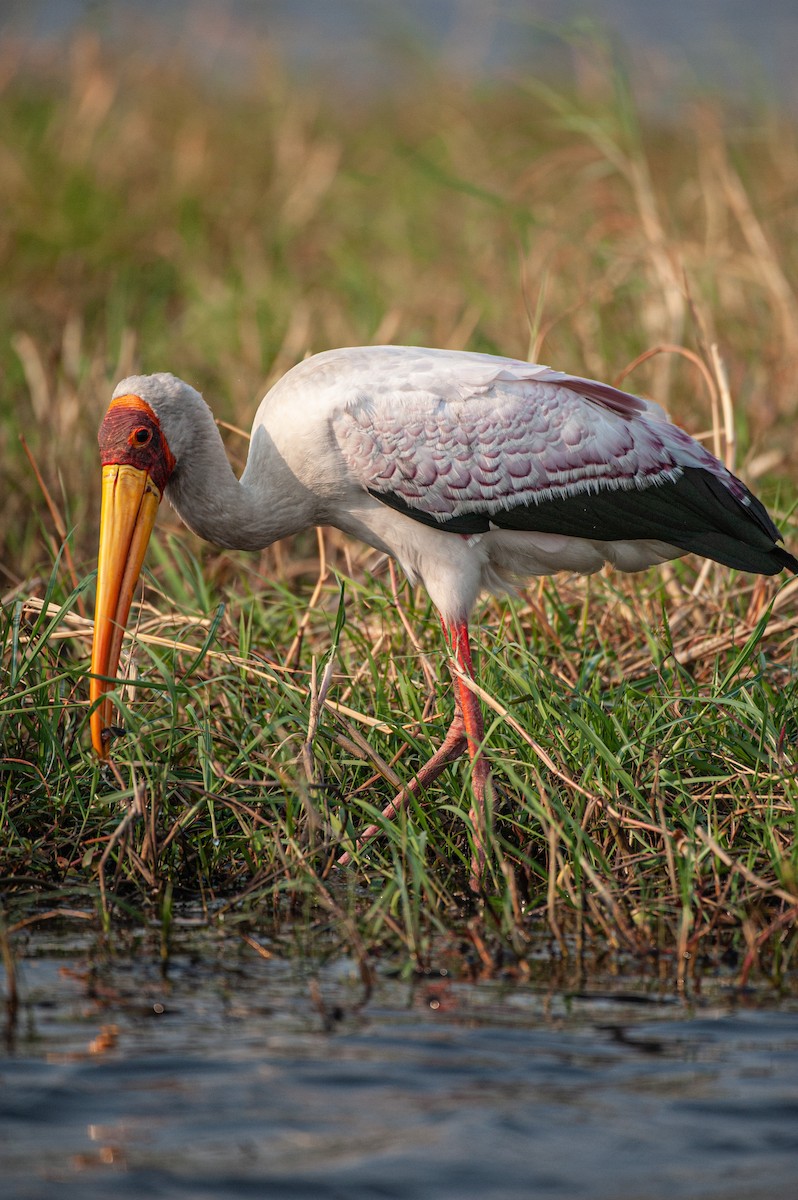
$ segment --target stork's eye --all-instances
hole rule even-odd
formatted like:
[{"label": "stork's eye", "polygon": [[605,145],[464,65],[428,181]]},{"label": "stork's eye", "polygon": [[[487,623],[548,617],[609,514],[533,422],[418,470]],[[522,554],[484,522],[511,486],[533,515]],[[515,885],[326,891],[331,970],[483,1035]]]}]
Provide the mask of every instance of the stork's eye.
[{"label": "stork's eye", "polygon": [[151,430],[145,427],[139,427],[131,434],[130,439],[131,443],[134,443],[139,446],[145,446],[151,441],[152,435]]}]

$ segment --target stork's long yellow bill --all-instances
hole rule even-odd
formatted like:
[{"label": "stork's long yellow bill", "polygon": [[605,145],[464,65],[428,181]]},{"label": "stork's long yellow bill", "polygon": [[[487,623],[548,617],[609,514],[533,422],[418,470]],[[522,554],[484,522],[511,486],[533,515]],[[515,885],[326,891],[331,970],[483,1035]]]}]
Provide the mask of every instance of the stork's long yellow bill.
[{"label": "stork's long yellow bill", "polygon": [[130,465],[105,465],[102,474],[102,499],[94,635],[92,654],[90,694],[92,709],[90,721],[93,746],[101,757],[107,757],[112,705],[107,693],[117,673],[123,637],[132,600],[161,498],[161,493],[146,471]]}]

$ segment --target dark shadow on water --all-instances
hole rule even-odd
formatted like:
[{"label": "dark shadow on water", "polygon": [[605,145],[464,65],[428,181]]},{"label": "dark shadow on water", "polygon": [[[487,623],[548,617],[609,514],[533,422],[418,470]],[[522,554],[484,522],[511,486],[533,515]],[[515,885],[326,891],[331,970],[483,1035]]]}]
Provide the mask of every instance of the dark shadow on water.
[{"label": "dark shadow on water", "polygon": [[735,994],[724,981],[706,981],[699,1000],[683,1001],[647,978],[595,979],[578,993],[536,984],[462,983],[447,978],[379,981],[369,1004],[362,1008],[362,985],[355,964],[339,960],[310,974],[307,965],[236,952],[212,940],[179,947],[165,980],[157,956],[142,952],[109,954],[91,937],[65,942],[50,933],[34,936],[19,964],[19,1017],[0,1061],[0,1197],[28,1200],[128,1197],[262,1197],[352,1200],[381,1197],[414,1200],[540,1200],[686,1198],[693,1200],[766,1200],[794,1194],[798,1162],[798,1000]]}]

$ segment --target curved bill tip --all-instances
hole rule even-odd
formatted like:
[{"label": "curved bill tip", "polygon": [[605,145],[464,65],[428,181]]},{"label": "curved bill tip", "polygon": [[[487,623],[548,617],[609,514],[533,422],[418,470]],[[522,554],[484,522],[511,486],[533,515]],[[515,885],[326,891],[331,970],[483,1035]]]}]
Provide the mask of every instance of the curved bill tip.
[{"label": "curved bill tip", "polygon": [[93,747],[101,758],[107,758],[111,739],[112,700],[108,694],[117,674],[123,638],[132,600],[162,495],[146,471],[126,464],[103,466],[102,479],[102,499],[94,632],[92,651],[90,693],[91,709],[90,724]]}]

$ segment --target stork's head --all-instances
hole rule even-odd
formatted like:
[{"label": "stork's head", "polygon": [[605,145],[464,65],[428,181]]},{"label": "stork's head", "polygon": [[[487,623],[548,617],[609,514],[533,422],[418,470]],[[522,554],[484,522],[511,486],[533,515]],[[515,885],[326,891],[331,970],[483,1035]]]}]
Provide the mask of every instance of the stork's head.
[{"label": "stork's head", "polygon": [[[118,386],[98,432],[102,467],[102,501],[94,634],[92,655],[90,695],[92,704],[91,727],[93,745],[100,756],[106,758],[110,736],[111,701],[106,694],[118,668],[122,641],[133,595],[162,495],[175,471],[180,439],[180,422],[169,421],[170,410],[178,404],[182,392],[190,388],[169,374],[125,378]],[[173,429],[178,436],[168,438],[163,426]]]}]

